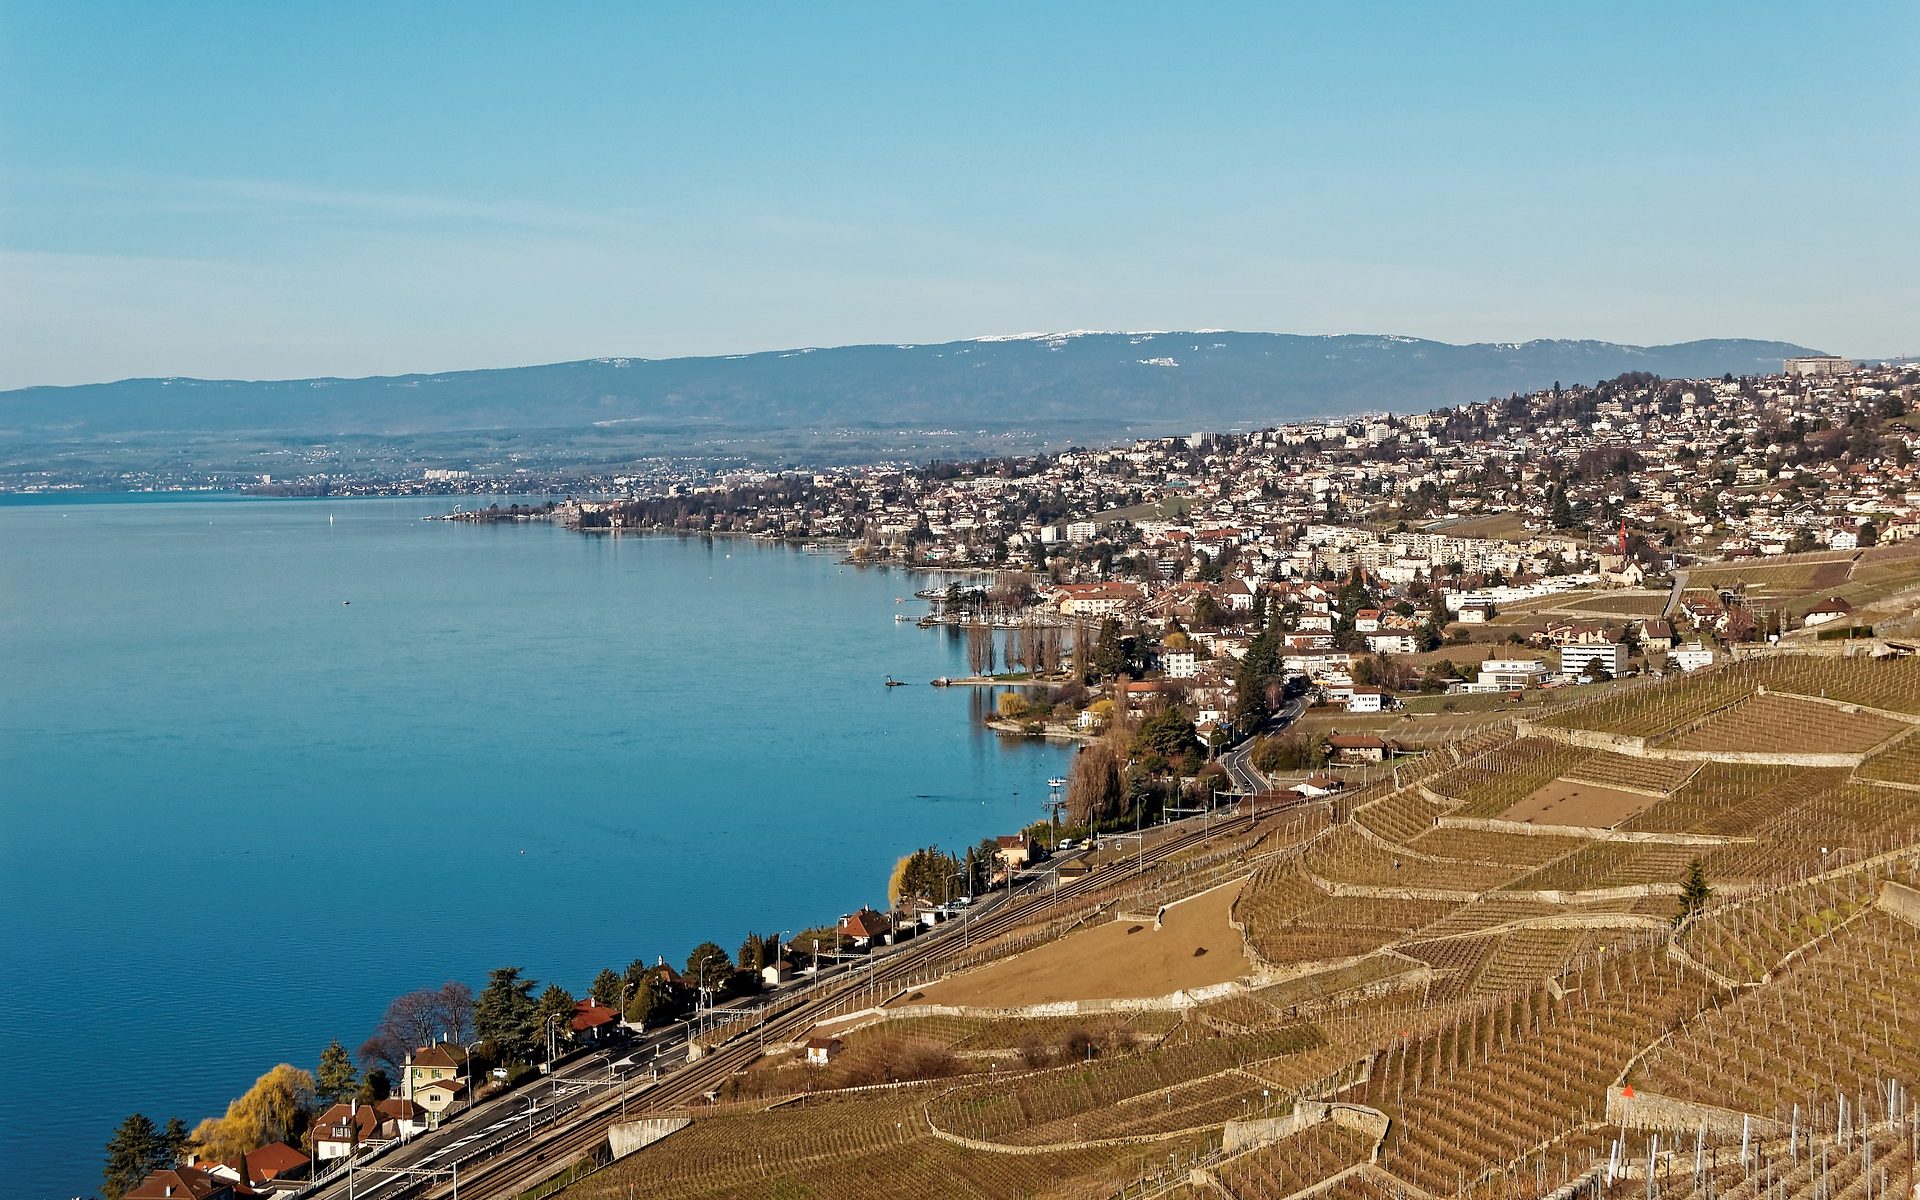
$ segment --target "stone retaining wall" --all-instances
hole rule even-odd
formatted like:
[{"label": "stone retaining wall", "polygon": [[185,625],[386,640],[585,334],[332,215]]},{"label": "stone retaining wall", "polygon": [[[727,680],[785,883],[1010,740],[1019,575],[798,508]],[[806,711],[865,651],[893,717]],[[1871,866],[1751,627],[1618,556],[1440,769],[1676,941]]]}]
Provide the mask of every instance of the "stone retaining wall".
[{"label": "stone retaining wall", "polygon": [[1750,1115],[1739,1111],[1616,1086],[1607,1090],[1606,1123],[1627,1128],[1692,1134],[1704,1126],[1708,1133],[1730,1138],[1739,1137],[1749,1128],[1754,1135],[1769,1136],[1785,1131],[1778,1121]]},{"label": "stone retaining wall", "polygon": [[1752,838],[1678,833],[1628,831],[1587,826],[1548,825],[1486,818],[1444,816],[1438,819],[1438,827],[1528,836],[1557,836],[1582,838],[1592,841],[1710,847],[1750,843],[1756,840]]},{"label": "stone retaining wall", "polygon": [[1858,766],[1868,754],[1680,750],[1647,746],[1646,739],[1579,729],[1568,729],[1524,722],[1524,736],[1539,737],[1573,747],[1611,752],[1638,759],[1685,762],[1796,766],[1814,768],[1849,768]]},{"label": "stone retaining wall", "polygon": [[611,1125],[608,1132],[609,1147],[615,1160],[648,1146],[692,1124],[690,1117],[652,1118]]},{"label": "stone retaining wall", "polygon": [[1885,880],[1882,884],[1875,906],[1895,917],[1912,925],[1920,926],[1920,891],[1891,880]]}]

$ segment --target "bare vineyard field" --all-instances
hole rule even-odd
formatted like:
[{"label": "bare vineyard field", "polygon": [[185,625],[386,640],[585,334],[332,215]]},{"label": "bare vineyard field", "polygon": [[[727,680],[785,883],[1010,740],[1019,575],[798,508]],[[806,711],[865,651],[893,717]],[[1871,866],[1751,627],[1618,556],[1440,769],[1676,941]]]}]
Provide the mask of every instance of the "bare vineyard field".
[{"label": "bare vineyard field", "polygon": [[1609,753],[1596,753],[1564,775],[1571,782],[1585,782],[1607,787],[1648,791],[1669,794],[1679,789],[1700,770],[1699,764],[1639,758]]},{"label": "bare vineyard field", "polygon": [[1829,705],[1785,695],[1766,694],[1742,700],[1688,731],[1660,741],[1656,744],[1678,750],[1846,753],[1862,753],[1911,728],[1903,723],[1862,712],[1849,713]]},{"label": "bare vineyard field", "polygon": [[1920,1077],[1920,1010],[1911,1001],[1920,991],[1920,929],[1871,909],[1819,943],[1769,987],[1743,995],[1733,1003],[1701,1014],[1681,1035],[1661,1045],[1644,1062],[1632,1080],[1647,1090],[1770,1117],[1786,1117],[1791,1106],[1817,1094],[1870,1095],[1885,1080]]},{"label": "bare vineyard field", "polygon": [[1858,776],[1864,779],[1909,784],[1920,784],[1920,732],[1908,736],[1863,763],[1857,771]]},{"label": "bare vineyard field", "polygon": [[1587,843],[1581,838],[1540,835],[1536,836],[1449,828],[1432,830],[1407,843],[1412,850],[1428,855],[1524,868],[1537,867],[1577,850]]},{"label": "bare vineyard field", "polygon": [[1643,884],[1680,882],[1690,861],[1701,853],[1697,848],[1656,844],[1604,842],[1591,844],[1579,851],[1515,881],[1510,886],[1513,891],[1580,891]]},{"label": "bare vineyard field", "polygon": [[1523,739],[1495,750],[1469,764],[1437,776],[1428,786],[1437,794],[1447,796],[1459,802],[1454,815],[1473,817],[1495,817],[1545,784],[1583,763],[1593,752],[1569,747],[1543,738]]},{"label": "bare vineyard field", "polygon": [[1370,1140],[1360,1133],[1328,1120],[1287,1138],[1232,1159],[1215,1173],[1223,1186],[1238,1200],[1261,1200],[1286,1196],[1365,1161],[1371,1148]]},{"label": "bare vineyard field", "polygon": [[1504,820],[1533,824],[1603,829],[1612,828],[1657,802],[1656,798],[1640,792],[1625,791],[1576,780],[1557,778],[1549,781],[1497,814]]}]

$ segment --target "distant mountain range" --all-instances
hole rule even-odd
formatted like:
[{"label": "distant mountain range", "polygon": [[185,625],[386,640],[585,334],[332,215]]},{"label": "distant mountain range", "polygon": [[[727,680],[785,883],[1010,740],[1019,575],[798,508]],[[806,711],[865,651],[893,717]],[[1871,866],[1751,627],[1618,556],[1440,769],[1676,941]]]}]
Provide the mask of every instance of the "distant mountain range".
[{"label": "distant mountain range", "polygon": [[320,435],[399,435],[486,429],[634,428],[1007,427],[1084,422],[1214,429],[1368,410],[1417,411],[1563,383],[1591,382],[1635,370],[1673,378],[1777,372],[1783,358],[1817,352],[1782,342],[1732,339],[1643,347],[1582,339],[1458,345],[1397,336],[1192,332],[1116,333],[1079,332],[983,338],[935,345],[869,345],[674,359],[607,358],[540,366],[356,379],[328,378],[255,382],[172,378],[0,391],[0,435],[39,439],[233,432]]}]

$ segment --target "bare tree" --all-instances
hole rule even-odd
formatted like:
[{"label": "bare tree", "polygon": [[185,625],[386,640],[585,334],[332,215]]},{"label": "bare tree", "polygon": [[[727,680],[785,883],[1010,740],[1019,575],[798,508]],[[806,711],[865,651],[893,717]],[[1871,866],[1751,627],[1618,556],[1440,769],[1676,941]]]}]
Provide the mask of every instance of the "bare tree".
[{"label": "bare tree", "polygon": [[1096,743],[1082,749],[1075,757],[1069,773],[1066,806],[1069,824],[1088,826],[1116,817],[1121,813],[1125,798],[1125,788],[1117,756],[1106,743]]},{"label": "bare tree", "polygon": [[388,1006],[374,1034],[359,1047],[358,1056],[364,1066],[382,1064],[397,1070],[411,1051],[443,1039],[464,1043],[470,1031],[474,1002],[470,988],[461,981],[449,981],[439,989],[420,989],[395,998]]}]

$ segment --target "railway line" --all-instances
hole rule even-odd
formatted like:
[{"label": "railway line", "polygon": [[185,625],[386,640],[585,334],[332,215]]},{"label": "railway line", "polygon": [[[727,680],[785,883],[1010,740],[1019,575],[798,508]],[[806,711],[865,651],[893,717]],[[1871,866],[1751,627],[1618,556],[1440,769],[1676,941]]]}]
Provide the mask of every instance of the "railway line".
[{"label": "railway line", "polygon": [[[797,1040],[822,1019],[848,1011],[848,1003],[862,991],[872,991],[877,1002],[964,951],[964,944],[987,941],[1096,900],[1099,894],[1154,870],[1167,858],[1254,821],[1250,814],[1189,821],[1136,856],[1077,880],[1048,887],[1041,878],[1028,881],[989,912],[952,923],[834,981],[783,1002],[776,1000],[732,1022],[733,1033],[700,1057],[655,1079],[633,1080],[634,1064],[574,1099],[497,1117],[486,1125],[391,1168],[369,1167],[369,1186],[341,1185],[315,1194],[313,1200],[477,1200],[515,1197],[599,1150],[614,1123],[657,1115],[673,1115],[712,1097],[732,1077],[758,1061],[765,1045]],[[583,1089],[588,1082],[576,1074],[570,1084]]]}]

